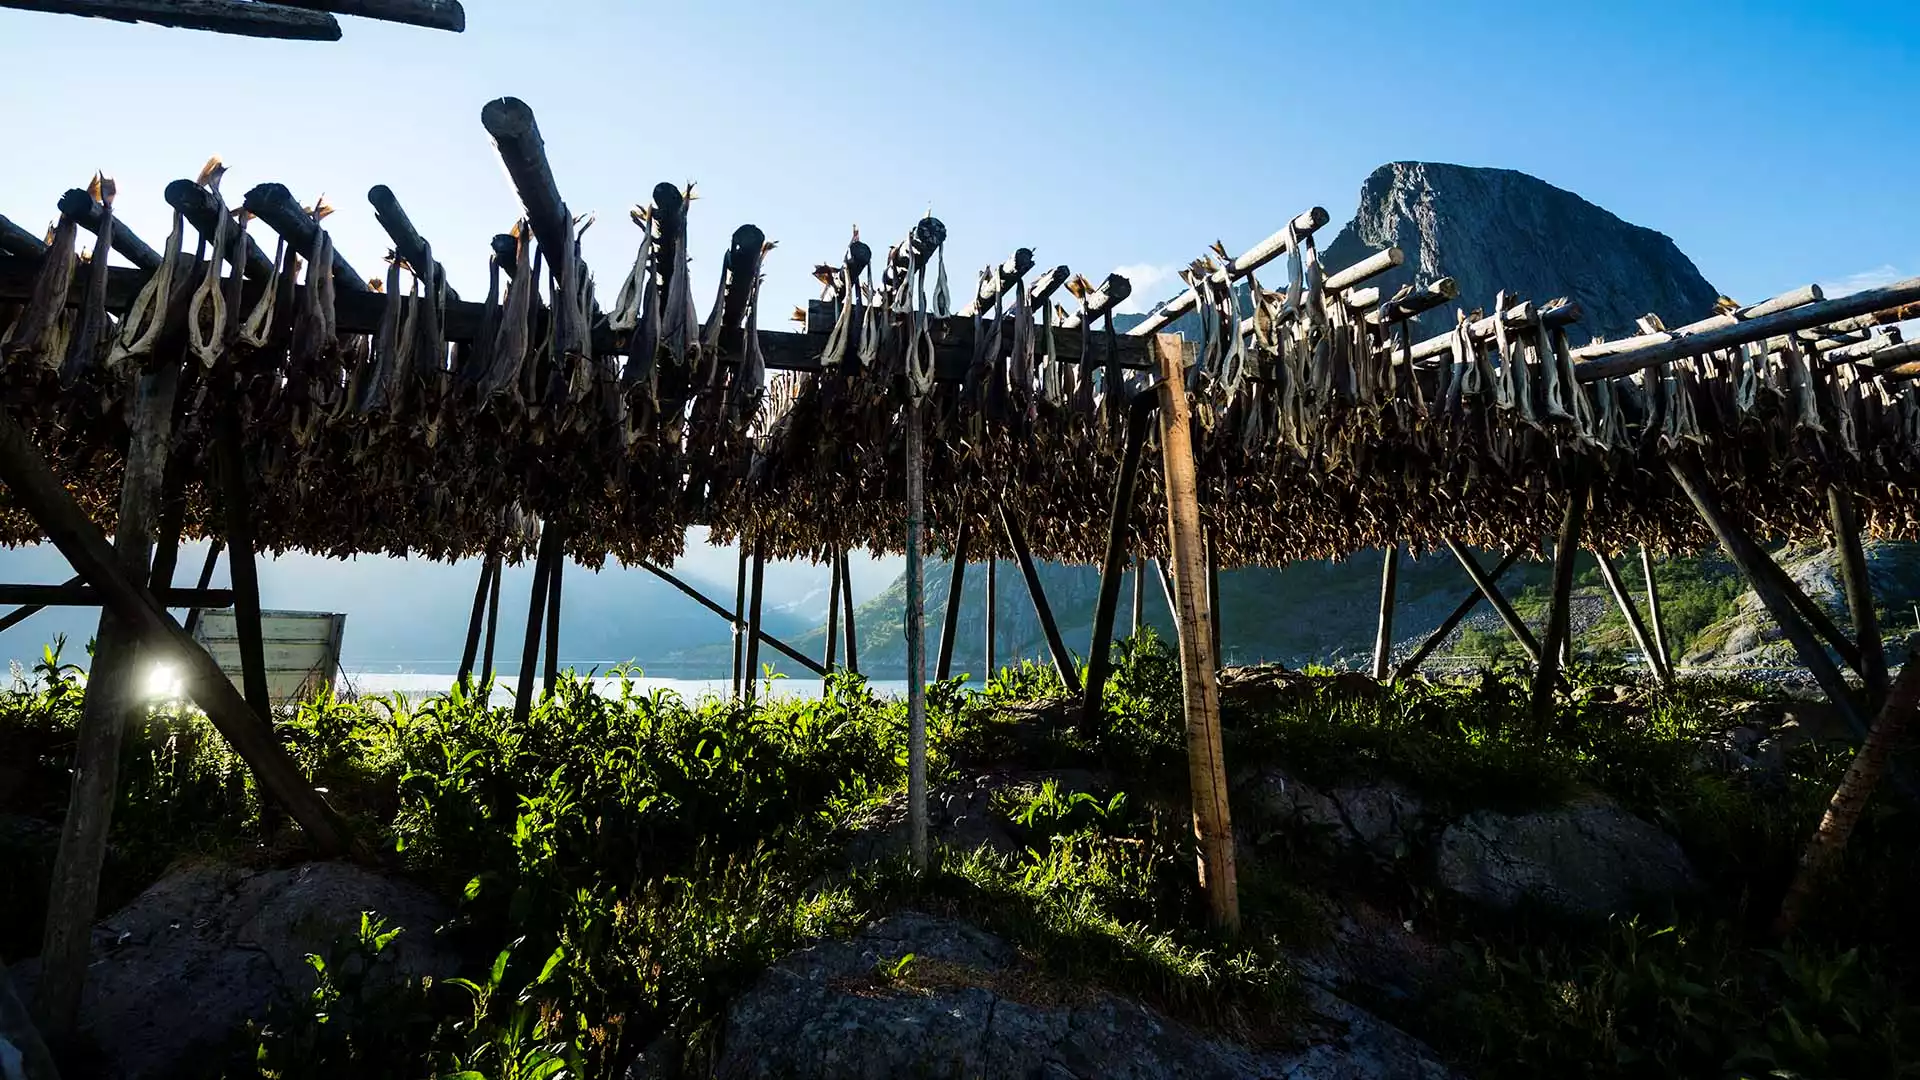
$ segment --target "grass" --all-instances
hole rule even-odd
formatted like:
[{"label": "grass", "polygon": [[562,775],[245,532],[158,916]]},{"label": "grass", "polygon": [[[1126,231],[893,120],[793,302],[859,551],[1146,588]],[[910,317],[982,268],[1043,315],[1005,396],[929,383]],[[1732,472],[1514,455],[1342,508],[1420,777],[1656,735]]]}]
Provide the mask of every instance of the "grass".
[{"label": "grass", "polygon": [[[1682,838],[1711,887],[1702,898],[1603,927],[1572,926],[1530,914],[1494,921],[1436,894],[1416,867],[1358,867],[1302,846],[1249,846],[1240,873],[1246,932],[1230,941],[1208,930],[1195,882],[1177,662],[1149,635],[1123,644],[1104,713],[1088,726],[1061,722],[1058,677],[1047,664],[1011,667],[977,690],[953,679],[930,694],[930,760],[934,784],[1009,760],[1027,769],[1074,766],[1119,779],[1085,794],[1043,781],[1001,793],[995,808],[1024,844],[1016,853],[939,849],[924,877],[895,860],[850,867],[842,855],[847,824],[903,787],[905,709],[843,675],[820,701],[768,700],[752,706],[568,681],[523,724],[460,689],[432,699],[315,700],[278,717],[279,735],[336,806],[407,874],[458,908],[445,942],[464,958],[458,979],[397,985],[367,977],[393,937],[375,913],[316,965],[317,989],[236,1038],[228,1076],[616,1076],[641,1048],[664,1038],[698,1072],[711,1056],[727,1004],[770,964],[811,937],[849,933],[873,917],[905,906],[970,919],[1014,943],[1048,986],[1127,993],[1200,1027],[1259,1044],[1285,1042],[1301,1002],[1295,958],[1332,933],[1321,896],[1364,898],[1452,948],[1448,980],[1413,1001],[1368,1001],[1477,1076],[1903,1076],[1920,1030],[1907,996],[1920,957],[1908,913],[1919,880],[1908,813],[1878,798],[1848,855],[1845,882],[1796,942],[1777,948],[1759,931],[1845,758],[1807,747],[1778,779],[1764,782],[1695,769],[1694,748],[1760,692],[1737,684],[1692,682],[1612,700],[1618,671],[1576,666],[1576,692],[1543,738],[1525,723],[1525,683],[1508,671],[1452,683],[1407,682],[1371,695],[1326,677],[1269,704],[1228,709],[1226,758],[1236,768],[1277,765],[1313,784],[1393,779],[1445,814],[1546,807],[1581,789],[1601,789]],[[259,860],[257,802],[245,775],[197,713],[158,707],[128,732],[104,904],[117,906],[187,853]],[[52,651],[0,705],[0,761],[14,764],[0,812],[57,822],[83,690],[75,672]],[[12,960],[37,949],[50,844],[44,830],[19,839],[0,893],[0,952]],[[906,962],[882,981],[939,981]]]}]

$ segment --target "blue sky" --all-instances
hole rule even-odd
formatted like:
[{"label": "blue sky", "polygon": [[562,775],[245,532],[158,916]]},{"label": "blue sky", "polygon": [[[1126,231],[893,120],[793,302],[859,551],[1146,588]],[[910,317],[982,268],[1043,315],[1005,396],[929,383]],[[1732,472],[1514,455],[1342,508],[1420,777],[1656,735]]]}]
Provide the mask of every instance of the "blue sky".
[{"label": "blue sky", "polygon": [[[341,42],[288,44],[0,9],[8,158],[0,169],[0,213],[39,229],[60,192],[103,168],[120,181],[119,214],[157,246],[168,228],[161,189],[217,152],[228,162],[230,202],[256,182],[281,180],[305,201],[326,192],[339,251],[368,273],[388,245],[363,197],[369,185],[390,184],[463,291],[482,291],[487,238],[512,222],[518,205],[477,118],[485,100],[512,93],[535,108],[561,190],[574,211],[600,213],[586,250],[606,295],[619,286],[637,237],[624,212],[658,181],[699,181],[691,225],[696,277],[709,282],[733,227],[752,221],[781,243],[767,264],[769,298],[783,308],[814,293],[807,268],[839,254],[854,223],[879,246],[929,207],[949,225],[949,268],[959,282],[1019,245],[1094,276],[1129,267],[1143,304],[1176,291],[1168,272],[1217,238],[1238,251],[1314,203],[1346,221],[1366,173],[1387,160],[1422,159],[1517,168],[1574,191],[1629,220],[1668,233],[1722,292],[1750,302],[1812,280],[1843,288],[1920,274],[1920,145],[1909,128],[1920,97],[1920,3],[1394,3],[820,4],[466,0],[469,30],[460,36],[345,18]],[[698,576],[727,580],[732,557],[709,550],[693,560]]]}]

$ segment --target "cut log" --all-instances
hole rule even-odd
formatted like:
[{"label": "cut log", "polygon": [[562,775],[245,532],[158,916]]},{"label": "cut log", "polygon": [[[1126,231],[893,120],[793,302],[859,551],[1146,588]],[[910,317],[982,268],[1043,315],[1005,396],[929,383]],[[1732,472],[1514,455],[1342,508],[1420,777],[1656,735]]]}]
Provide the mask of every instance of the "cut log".
[{"label": "cut log", "polygon": [[1672,683],[1672,672],[1666,667],[1664,655],[1656,646],[1623,584],[1610,556],[1605,551],[1595,550],[1594,553],[1602,578],[1627,624],[1632,638],[1657,682],[1663,685]]},{"label": "cut log", "polygon": [[967,555],[973,519],[963,519],[958,531],[950,563],[949,582],[943,616],[943,625],[935,679],[944,683],[950,676],[964,583]]},{"label": "cut log", "polygon": [[463,7],[459,0],[274,0],[282,5],[458,33],[464,31],[466,23]]},{"label": "cut log", "polygon": [[1067,694],[1078,697],[1082,689],[1076,666],[1060,632],[1023,533],[1014,517],[1003,505],[1000,509],[1002,524],[1022,575],[1057,671]]},{"label": "cut log", "polygon": [[[150,272],[158,268],[162,258],[161,254],[148,245],[123,222],[115,218],[110,234],[109,247],[128,260],[137,269]],[[97,236],[106,218],[105,208],[86,188],[74,188],[68,190],[59,201],[58,206],[60,212],[73,220],[81,227]]]},{"label": "cut log", "polygon": [[[284,239],[293,251],[304,254],[314,250],[317,237],[322,228],[318,220],[302,206],[286,186],[278,183],[263,183],[249,190],[244,197],[242,206]],[[351,267],[343,256],[336,253],[333,258],[333,282],[343,290],[363,293],[371,291],[366,279]]]},{"label": "cut log", "polygon": [[1651,555],[1648,549],[1643,545],[1640,550],[1640,558],[1647,596],[1648,620],[1651,637],[1661,665],[1671,676],[1673,672],[1673,658],[1666,639],[1662,610]]},{"label": "cut log", "polygon": [[[1121,583],[1133,534],[1131,524],[1137,478],[1146,438],[1158,403],[1157,395],[1143,392],[1130,401],[1121,465],[1115,481],[1107,543],[1089,649],[1081,713],[1082,723],[1090,729],[1100,715],[1105,684],[1110,673],[1113,630]],[[1138,601],[1138,576],[1136,571],[1136,621]]]},{"label": "cut log", "polygon": [[338,41],[341,36],[340,26],[331,14],[257,0],[0,0],[0,7],[100,18],[129,23],[146,23],[174,28],[200,30],[263,38],[317,41]]},{"label": "cut log", "polygon": [[[642,561],[636,564],[671,585],[682,593],[731,623],[736,621],[734,613],[701,593],[695,588],[667,570],[649,562]],[[777,637],[763,631],[759,635],[759,640],[772,647],[817,675],[826,676],[827,668]],[[744,604],[744,587],[742,600]]]},{"label": "cut log", "polygon": [[[1288,226],[1276,232],[1235,259],[1227,267],[1215,272],[1211,277],[1215,284],[1228,285],[1293,250],[1297,239],[1304,239],[1330,220],[1325,208],[1313,207],[1291,219]],[[1128,336],[1145,337],[1155,334],[1179,317],[1197,308],[1199,298],[1194,289],[1190,288],[1157,310],[1140,323],[1126,331]]]},{"label": "cut log", "polygon": [[[79,584],[83,579],[76,577],[61,585],[0,584],[0,605],[18,604],[37,608],[54,607],[106,607],[106,593],[90,585]],[[234,604],[235,592],[231,589],[187,588],[167,587],[149,590],[165,608],[225,608]],[[11,622],[0,625],[0,629],[12,626]]]},{"label": "cut log", "polygon": [[574,242],[572,217],[560,195],[545,153],[544,143],[530,107],[516,97],[503,97],[486,103],[481,112],[482,125],[494,141],[498,153],[528,215],[529,222],[541,247],[550,254],[546,261],[550,270],[557,274],[560,254]]},{"label": "cut log", "polygon": [[1528,628],[1511,606],[1492,579],[1465,548],[1450,536],[1443,540],[1465,570],[1479,592],[1495,610],[1502,622],[1527,654],[1530,661],[1536,664],[1540,663],[1541,647]]},{"label": "cut log", "polygon": [[924,875],[928,867],[926,668],[924,642],[924,567],[921,556],[922,530],[925,510],[923,446],[924,432],[923,399],[914,391],[904,409],[906,505],[905,569],[906,608],[904,615],[908,689],[908,795],[910,851],[915,871]]},{"label": "cut log", "polygon": [[1858,516],[1850,492],[1837,485],[1830,485],[1827,490],[1830,522],[1833,530],[1843,584],[1854,628],[1854,639],[1861,662],[1857,668],[1866,684],[1870,699],[1883,699],[1888,691],[1889,674],[1869,576],[1859,533]]},{"label": "cut log", "polygon": [[765,566],[766,558],[763,544],[756,542],[752,557],[751,578],[749,590],[746,651],[742,674],[743,697],[750,702],[756,698],[760,676],[759,649],[761,637]]},{"label": "cut log", "polygon": [[1575,465],[1577,475],[1568,486],[1562,520],[1555,545],[1548,620],[1532,691],[1531,718],[1535,734],[1544,735],[1552,718],[1554,698],[1558,688],[1563,657],[1571,651],[1570,597],[1583,527],[1588,493],[1588,480],[1583,466]]},{"label": "cut log", "polygon": [[[1446,639],[1483,599],[1482,594],[1477,588],[1466,596],[1448,616],[1394,672],[1395,680],[1404,680],[1414,674],[1422,664]],[[1497,582],[1500,577],[1518,558],[1523,550],[1517,547],[1509,550],[1488,576],[1490,582]]]},{"label": "cut log", "polygon": [[1389,677],[1393,642],[1393,624],[1400,550],[1399,545],[1391,545],[1384,552],[1380,590],[1377,629],[1372,671],[1374,679],[1385,681]]},{"label": "cut log", "polygon": [[[445,280],[444,266],[437,260],[432,259],[430,246],[418,232],[391,189],[385,185],[377,185],[369,189],[368,200],[374,208],[377,221],[393,241],[395,252],[421,277],[430,272],[438,279]],[[458,292],[449,284],[445,293],[447,301],[458,301]]]}]

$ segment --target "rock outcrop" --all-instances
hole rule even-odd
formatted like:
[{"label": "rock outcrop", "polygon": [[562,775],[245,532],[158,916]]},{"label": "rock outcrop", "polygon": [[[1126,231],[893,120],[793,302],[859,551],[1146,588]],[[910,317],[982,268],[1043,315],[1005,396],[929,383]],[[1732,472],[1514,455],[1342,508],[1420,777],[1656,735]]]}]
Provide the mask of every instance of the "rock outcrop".
[{"label": "rock outcrop", "polygon": [[[128,1080],[197,1075],[245,1020],[260,1019],[282,995],[303,995],[315,986],[315,972],[305,961],[306,953],[326,954],[339,937],[357,932],[362,911],[377,911],[390,926],[405,928],[380,961],[397,973],[443,977],[454,974],[457,958],[435,946],[433,933],[450,915],[442,903],[422,890],[343,862],[312,863],[286,869],[256,871],[210,862],[178,867],[121,910],[96,924],[81,1014],[81,1033],[102,1054],[102,1076]],[[14,967],[14,984],[29,1001],[38,975],[37,959]]]},{"label": "rock outcrop", "polygon": [[879,921],[850,941],[820,943],[780,962],[731,1007],[716,1075],[734,1080],[765,1078],[1005,1077],[1050,1080],[1149,1080],[1153,1078],[1289,1078],[1293,1080],[1435,1080],[1452,1075],[1420,1042],[1324,990],[1309,986],[1299,1043],[1284,1051],[1260,1051],[1201,1033],[1134,1002],[1086,989],[1051,987],[1024,970],[1008,943],[963,922],[903,912]]},{"label": "rock outcrop", "polygon": [[1589,795],[1554,809],[1516,815],[1480,810],[1447,827],[1440,835],[1435,856],[1436,883],[1465,899],[1502,912],[1529,901],[1572,917],[1599,917],[1630,910],[1637,902],[1694,890],[1699,884],[1692,865],[1676,839],[1603,796]]},{"label": "rock outcrop", "polygon": [[[1577,344],[1596,334],[1614,338],[1633,333],[1636,318],[1652,311],[1671,327],[1710,315],[1718,294],[1668,236],[1627,222],[1575,194],[1518,171],[1427,162],[1394,162],[1377,168],[1363,183],[1356,217],[1322,250],[1327,266],[1343,267],[1384,246],[1398,245],[1407,256],[1404,265],[1374,280],[1390,294],[1403,283],[1453,276],[1460,289],[1460,308],[1490,308],[1499,289],[1541,302],[1565,295],[1580,302],[1584,315],[1571,336]],[[1439,332],[1453,325],[1451,304],[1417,320],[1423,331]]]}]

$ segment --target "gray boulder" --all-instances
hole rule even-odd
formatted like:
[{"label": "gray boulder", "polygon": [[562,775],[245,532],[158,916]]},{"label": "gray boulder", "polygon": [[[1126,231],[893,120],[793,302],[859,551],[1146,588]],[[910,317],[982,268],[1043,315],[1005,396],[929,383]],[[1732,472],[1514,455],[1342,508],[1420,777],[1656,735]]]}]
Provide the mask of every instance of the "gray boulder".
[{"label": "gray boulder", "polygon": [[[1284,1052],[1260,1051],[1204,1035],[1134,1002],[1090,990],[1056,987],[1022,969],[1014,950],[1001,939],[962,922],[904,912],[879,921],[850,941],[817,943],[772,967],[730,1010],[716,1074],[730,1080],[757,1078],[1029,1077],[1047,1080],[1185,1078],[1284,1078],[1292,1080],[1357,1080],[1446,1077],[1452,1075],[1418,1041],[1315,986],[1305,988],[1310,1015],[1301,1041]],[[900,976],[883,969],[912,955]]]},{"label": "gray boulder", "polygon": [[[193,1074],[248,1019],[261,1019],[280,995],[305,996],[317,982],[305,954],[326,954],[337,938],[357,933],[362,911],[374,911],[404,931],[383,954],[381,975],[452,975],[458,958],[435,945],[434,931],[450,917],[445,905],[415,885],[388,879],[348,863],[325,862],[260,872],[209,861],[176,868],[123,909],[96,924],[81,1014],[81,1033],[101,1051],[106,1076],[136,1080]],[[16,965],[12,977],[23,998],[30,999],[40,968],[36,958]]]},{"label": "gray boulder", "polygon": [[1627,910],[1644,899],[1690,891],[1699,885],[1694,869],[1678,843],[1659,828],[1631,814],[1605,796],[1589,795],[1557,808],[1516,816],[1481,810],[1444,829],[1436,852],[1436,875],[1440,886],[1469,900],[1504,912],[1526,900],[1574,916],[1597,917]]},{"label": "gray boulder", "polygon": [[1319,830],[1338,848],[1364,852],[1380,862],[1391,863],[1410,857],[1418,848],[1428,812],[1418,796],[1392,781],[1346,785],[1323,792],[1278,768],[1268,768],[1250,776],[1241,785],[1240,805],[1250,805],[1258,816],[1278,826]]}]

